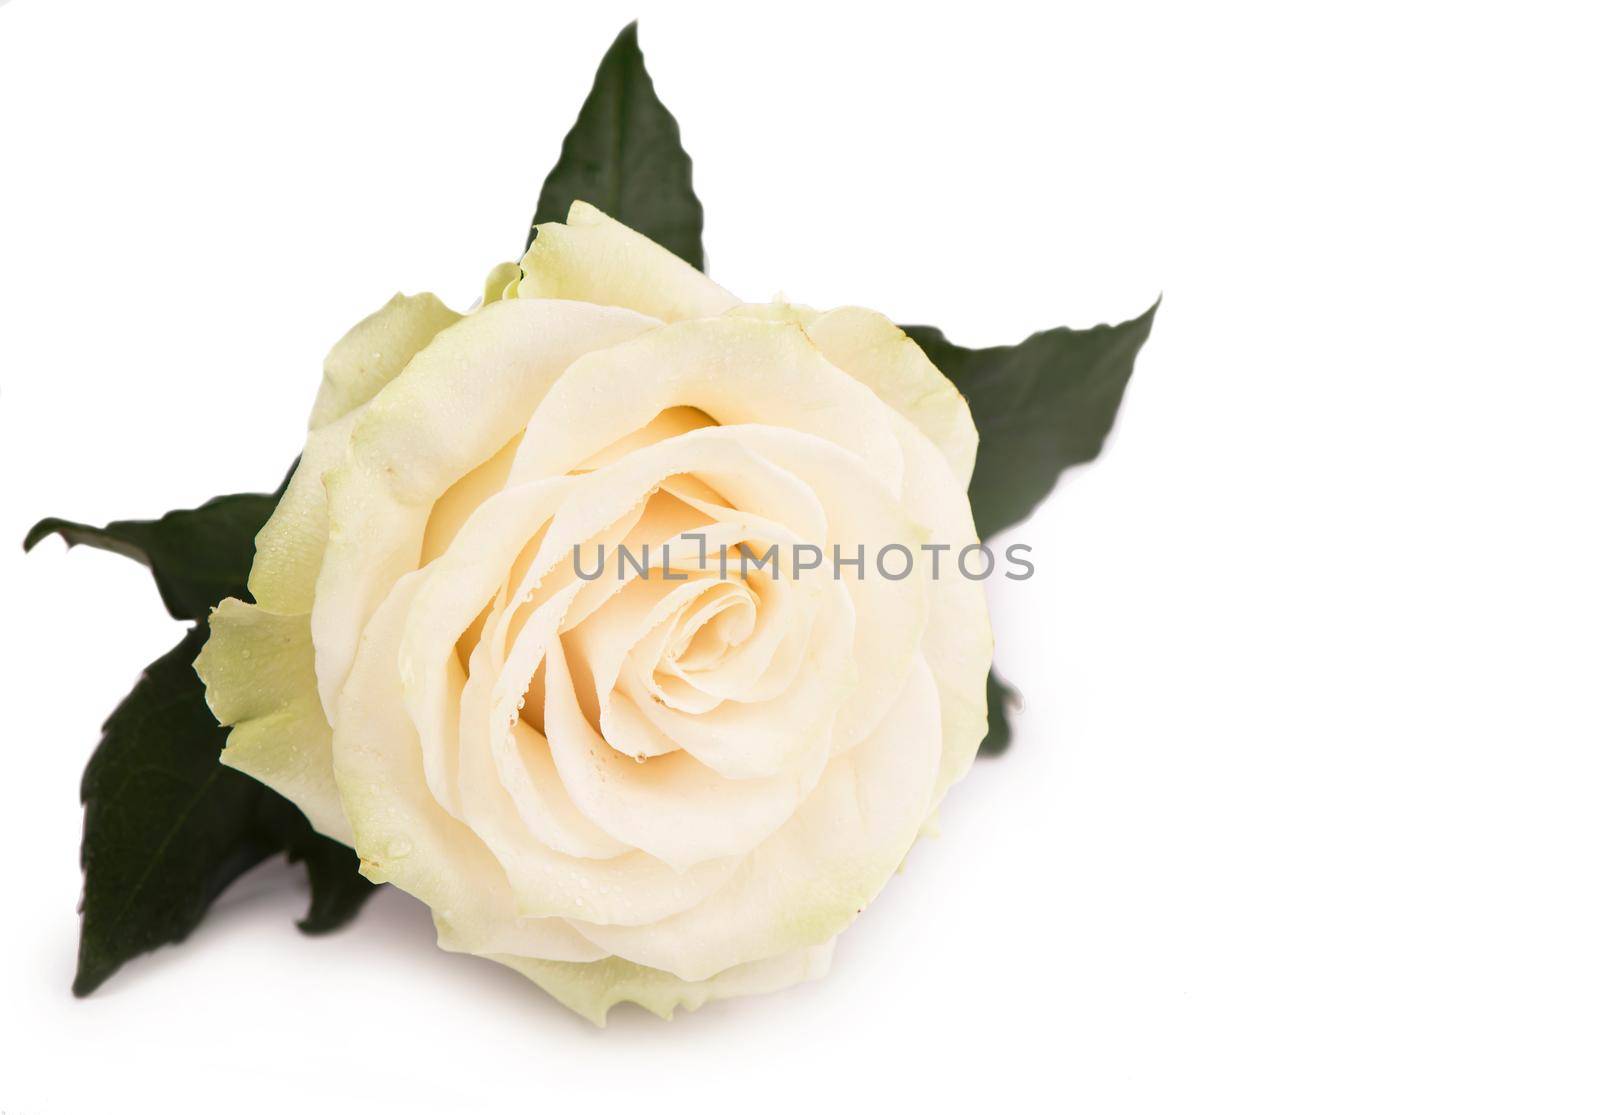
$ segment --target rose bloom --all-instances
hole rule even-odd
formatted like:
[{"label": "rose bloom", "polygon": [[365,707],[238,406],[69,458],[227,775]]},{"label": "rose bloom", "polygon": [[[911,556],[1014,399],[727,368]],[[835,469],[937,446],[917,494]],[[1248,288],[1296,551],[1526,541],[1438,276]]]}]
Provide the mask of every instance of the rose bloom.
[{"label": "rose bloom", "polygon": [[[664,249],[580,201],[564,223],[543,224],[523,261],[493,270],[480,308],[461,316],[430,295],[398,296],[358,325],[329,353],[302,457],[275,513],[257,537],[249,602],[224,600],[197,665],[218,720],[232,728],[222,760],[293,800],[320,832],[356,848],[366,878],[394,884],[431,906],[441,947],[503,962],[597,1024],[621,1000],[667,1015],[712,999],[773,990],[825,973],[836,939],[893,875],[984,737],[991,639],[981,584],[930,570],[928,546],[976,543],[966,492],[978,439],[964,399],[896,325],[869,310],[745,304]],[[873,555],[899,544],[918,558],[909,577],[884,577]],[[791,576],[789,551],[806,543],[831,559],[810,575]],[[778,545],[782,566],[740,569],[735,546],[759,556]],[[835,545],[848,560],[865,546],[865,568],[830,568]],[[652,564],[616,570],[616,546]],[[603,545],[607,569],[590,580]]]}]

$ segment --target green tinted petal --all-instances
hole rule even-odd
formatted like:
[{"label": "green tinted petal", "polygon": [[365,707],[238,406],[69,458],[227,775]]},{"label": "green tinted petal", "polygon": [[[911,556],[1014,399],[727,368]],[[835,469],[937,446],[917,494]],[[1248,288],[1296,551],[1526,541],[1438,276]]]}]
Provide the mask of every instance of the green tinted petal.
[{"label": "green tinted petal", "polygon": [[230,597],[211,613],[211,634],[194,666],[206,687],[206,701],[221,724],[231,727],[221,762],[254,777],[296,804],[320,833],[349,844],[353,839],[333,776],[331,736],[317,693],[309,623],[307,615],[281,616]]},{"label": "green tinted petal", "polygon": [[484,290],[480,305],[485,306],[505,298],[513,298],[517,296],[517,287],[522,274],[520,264],[513,262],[503,262],[495,266],[485,279]]},{"label": "green tinted petal", "polygon": [[415,296],[395,295],[387,304],[357,324],[336,344],[325,359],[323,381],[311,414],[310,424],[313,429],[338,419],[372,398],[386,384],[393,379],[436,334],[462,318],[429,292]]},{"label": "green tinted petal", "polygon": [[249,580],[250,593],[261,606],[285,615],[309,612],[318,573],[321,567],[329,529],[324,474],[341,463],[349,451],[351,431],[367,403],[443,330],[461,318],[430,293],[411,297],[396,294],[385,306],[356,325],[336,344],[325,360],[324,377],[311,417],[311,429],[298,464],[275,511],[256,537],[256,553]]},{"label": "green tinted petal", "polygon": [[361,412],[361,408],[310,432],[292,476],[274,511],[255,539],[255,556],[248,579],[249,592],[260,606],[284,615],[307,614],[311,608],[317,576],[322,564],[329,530],[324,474],[342,462],[349,450],[351,432]]},{"label": "green tinted petal", "polygon": [[614,958],[588,963],[550,961],[503,955],[491,957],[529,977],[561,1003],[598,1026],[605,1026],[610,1007],[622,1002],[634,1002],[662,1018],[671,1019],[677,1007],[692,1011],[712,1000],[774,992],[827,974],[835,941],[830,940],[822,944],[769,959],[739,965],[704,980],[685,981],[670,973]]},{"label": "green tinted petal", "polygon": [[523,259],[519,298],[564,299],[631,309],[666,322],[720,315],[739,301],[699,271],[659,245],[580,200],[573,203],[566,223],[539,224],[537,236]]},{"label": "green tinted petal", "polygon": [[811,339],[831,362],[869,386],[878,396],[904,416],[940,450],[963,489],[971,477],[979,439],[968,405],[953,383],[944,376],[910,337],[883,315],[857,307],[843,307],[817,316],[803,326]]}]

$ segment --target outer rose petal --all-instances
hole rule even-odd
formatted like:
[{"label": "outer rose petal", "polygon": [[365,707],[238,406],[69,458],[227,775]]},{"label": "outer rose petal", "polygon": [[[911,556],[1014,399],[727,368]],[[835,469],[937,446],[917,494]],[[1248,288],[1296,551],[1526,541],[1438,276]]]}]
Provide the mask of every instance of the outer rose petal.
[{"label": "outer rose petal", "polygon": [[914,341],[882,314],[857,307],[843,307],[822,314],[803,324],[806,332],[828,360],[861,381],[917,428],[942,452],[963,491],[971,478],[979,438],[967,404],[957,388],[933,364]]},{"label": "outer rose petal", "polygon": [[352,328],[332,349],[324,361],[324,378],[312,411],[310,425],[313,430],[341,417],[372,398],[379,390],[401,372],[413,355],[441,331],[462,317],[447,307],[433,294],[426,293],[412,297],[397,293],[388,303]]},{"label": "outer rose petal", "polygon": [[536,237],[522,261],[523,275],[518,285],[517,297],[573,300],[631,309],[667,322],[718,315],[737,304],[739,300],[674,254],[580,200],[572,203],[566,223],[538,224]]},{"label": "outer rose petal", "polygon": [[491,957],[530,978],[561,1003],[598,1026],[605,1027],[608,1010],[619,1002],[635,1002],[662,1018],[671,1019],[677,1007],[693,1011],[711,1000],[769,993],[824,976],[830,965],[835,941],[830,941],[779,956],[735,966],[704,980],[686,981],[668,973],[614,957],[591,963],[545,961],[505,955]]},{"label": "outer rose petal", "polygon": [[708,978],[729,965],[770,957],[827,941],[842,931],[879,892],[904,859],[932,807],[941,753],[938,697],[927,668],[919,663],[899,700],[873,735],[829,764],[819,784],[786,825],[745,858],[738,873],[707,900],[647,927],[603,926],[574,921],[573,928],[610,953],[693,980]]},{"label": "outer rose petal", "polygon": [[521,269],[519,263],[505,262],[495,266],[486,277],[480,305],[485,305],[507,298],[515,297],[521,277]]},{"label": "outer rose petal", "polygon": [[349,447],[350,434],[363,409],[358,409],[310,432],[286,489],[272,515],[256,537],[256,555],[247,584],[251,595],[263,607],[281,614],[310,614],[317,577],[322,565],[328,534],[327,498],[324,483],[324,474],[343,461]]},{"label": "outer rose petal", "polygon": [[791,324],[721,317],[667,325],[632,341],[592,353],[577,361],[552,387],[533,416],[511,472],[513,482],[561,474],[640,427],[669,407],[693,406],[725,426],[756,424],[785,427],[820,437],[853,453],[867,463],[873,476],[893,490],[899,487],[903,464],[887,411],[861,383],[825,360],[799,327]]},{"label": "outer rose petal", "polygon": [[[820,314],[809,308],[781,303],[768,306],[742,305],[729,315],[799,323],[829,362],[863,382],[902,416],[895,425],[906,463],[902,499],[908,513],[931,530],[930,543],[947,545],[938,584],[930,597],[930,618],[923,648],[941,695],[945,748],[935,800],[966,773],[987,730],[986,687],[992,644],[982,584],[963,578],[954,563],[962,547],[978,543],[965,493],[975,458],[977,435],[965,398],[904,332],[881,314],[850,306]],[[941,454],[949,468],[939,468]]]},{"label": "outer rose petal", "polygon": [[728,315],[772,322],[797,324],[803,326],[808,325],[821,314],[812,307],[783,301],[780,293],[776,302],[762,304],[741,304],[728,311]]},{"label": "outer rose petal", "polygon": [[249,586],[260,607],[226,599],[212,614],[210,638],[195,666],[207,686],[207,700],[221,724],[234,726],[221,760],[259,779],[296,803],[319,832],[350,844],[350,829],[334,786],[330,729],[318,699],[308,616],[329,530],[323,474],[344,459],[355,424],[369,400],[406,367],[419,350],[460,317],[431,294],[397,296],[351,329],[328,354],[306,444],[294,475],[273,514],[258,535]]},{"label": "outer rose petal", "polygon": [[226,599],[214,610],[209,621],[211,634],[194,666],[205,685],[208,704],[221,724],[232,727],[221,761],[254,777],[294,802],[319,832],[350,845],[353,839],[334,780],[331,761],[331,734],[317,696],[308,616],[280,616],[235,599]]},{"label": "outer rose petal", "polygon": [[800,325],[826,359],[864,384],[923,433],[944,456],[963,489],[970,480],[977,447],[977,433],[965,398],[901,329],[880,313],[857,307],[843,307],[823,313],[809,307],[780,301],[769,304],[742,304],[727,311],[727,316]]},{"label": "outer rose petal", "polygon": [[897,428],[906,462],[906,481],[901,495],[903,508],[930,531],[929,544],[946,546],[929,599],[928,622],[920,646],[940,694],[944,751],[934,797],[936,805],[951,785],[967,772],[987,731],[987,681],[992,658],[993,643],[983,583],[963,577],[957,564],[962,548],[979,543],[964,490],[947,468],[942,468],[937,448],[906,419],[898,419]]},{"label": "outer rose petal", "polygon": [[248,581],[252,596],[264,607],[285,614],[308,612],[328,533],[323,474],[343,460],[355,422],[364,405],[407,366],[418,351],[462,316],[444,306],[433,294],[398,295],[350,330],[325,357],[323,379],[310,421],[311,431],[295,472],[276,510],[257,537],[257,555]]}]

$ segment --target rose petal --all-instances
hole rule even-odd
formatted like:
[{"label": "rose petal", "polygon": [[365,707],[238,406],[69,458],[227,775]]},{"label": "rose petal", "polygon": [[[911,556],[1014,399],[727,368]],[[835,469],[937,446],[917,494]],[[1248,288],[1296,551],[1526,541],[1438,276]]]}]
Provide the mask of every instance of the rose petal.
[{"label": "rose petal", "polygon": [[210,616],[210,636],[194,666],[205,686],[208,703],[221,725],[232,726],[220,761],[259,780],[296,804],[318,832],[345,843],[352,843],[352,834],[334,781],[330,730],[317,697],[309,620],[305,615],[281,616],[232,598],[222,601]]},{"label": "rose petal", "polygon": [[645,237],[580,200],[572,204],[565,224],[553,222],[538,225],[536,237],[522,260],[523,274],[516,293],[519,298],[562,299],[630,309],[666,322],[718,315],[739,301],[699,271]]},{"label": "rose petal", "polygon": [[603,1028],[610,1008],[621,1002],[634,1002],[662,1018],[671,1020],[676,1009],[695,1010],[712,1000],[769,993],[824,976],[830,965],[834,944],[833,940],[783,955],[728,968],[705,980],[686,981],[667,972],[638,965],[615,957],[592,963],[569,963],[536,960],[514,955],[496,955],[489,957],[522,973],[570,1009]]},{"label": "rose petal", "polygon": [[340,418],[370,400],[405,368],[411,359],[439,333],[463,317],[445,306],[434,294],[426,293],[415,296],[395,295],[389,302],[356,325],[336,344],[324,360],[323,380],[310,417],[310,429],[316,429]]},{"label": "rose petal", "polygon": [[847,755],[834,757],[819,783],[792,819],[746,858],[737,874],[709,899],[670,918],[647,926],[627,927],[572,923],[582,935],[615,955],[692,980],[706,979],[730,965],[770,957],[825,941],[838,934],[881,889],[903,860],[929,811],[941,756],[938,694],[926,666],[919,661],[893,709],[874,732]]},{"label": "rose petal", "polygon": [[806,333],[829,361],[870,387],[876,395],[906,418],[939,449],[964,492],[971,477],[979,438],[966,401],[952,382],[941,373],[914,341],[882,314],[857,307],[843,307],[817,316],[804,325]]},{"label": "rose petal", "polygon": [[597,350],[577,361],[544,396],[532,418],[512,472],[512,482],[562,474],[671,407],[694,407],[724,426],[755,422],[809,433],[848,450],[866,462],[867,470],[890,490],[898,490],[903,466],[885,409],[868,388],[824,359],[798,326],[733,317],[670,324],[628,342]]}]

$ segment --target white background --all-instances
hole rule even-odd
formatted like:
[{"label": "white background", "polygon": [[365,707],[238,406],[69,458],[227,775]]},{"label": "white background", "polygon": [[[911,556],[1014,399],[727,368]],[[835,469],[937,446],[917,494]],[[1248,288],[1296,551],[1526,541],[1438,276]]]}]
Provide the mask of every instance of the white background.
[{"label": "white background", "polygon": [[[534,1110],[629,1100],[655,1111],[1055,1107],[1077,1111],[1593,1111],[1600,1103],[1600,728],[1600,607],[1595,28],[1580,5],[1319,5],[874,6],[284,2],[262,5],[13,0],[0,15],[0,595],[5,764],[0,779],[0,1111]],[[424,910],[391,891],[335,938],[306,940],[292,927],[306,897],[294,872],[268,868],[232,889],[188,944],[136,961],[86,1002],[69,997],[77,924],[77,779],[104,717],[147,661],[178,639],[142,569],[106,554],[16,545],[38,516],[104,521],[272,486],[296,451],[324,350],[397,288],[469,305],[488,266],[518,253],[539,187],[610,37],[637,13],[649,65],[694,157],[712,275],[747,298],[866,304],[972,344],[1015,342],[1036,328],[1123,319],[1166,297],[1109,449],[1010,537],[1035,546],[1039,576],[992,592],[1002,668],[1028,696],[1011,755],[979,766],[949,799],[943,829],[841,942],[833,976],[775,997],[714,1005],[668,1025],[624,1007],[598,1032],[501,967],[437,952]]]}]

